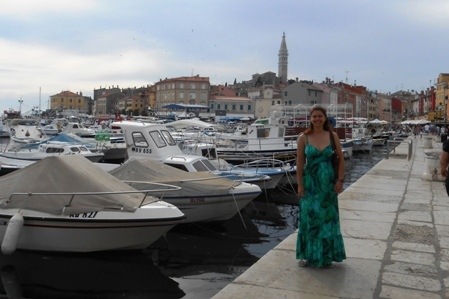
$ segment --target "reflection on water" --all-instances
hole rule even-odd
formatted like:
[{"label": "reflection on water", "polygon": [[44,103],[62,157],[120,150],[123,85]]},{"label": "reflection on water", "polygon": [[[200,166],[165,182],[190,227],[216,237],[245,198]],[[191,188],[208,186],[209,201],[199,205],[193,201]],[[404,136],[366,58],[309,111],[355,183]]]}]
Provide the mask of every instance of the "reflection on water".
[{"label": "reflection on water", "polygon": [[[221,224],[187,224],[177,226],[147,249],[143,251],[85,254],[57,254],[22,252],[17,252],[10,256],[0,256],[0,271],[1,277],[0,294],[6,295],[10,298],[210,298],[246,270],[260,258],[298,228],[298,198],[288,190],[279,190],[267,196],[263,195],[246,207],[240,214]],[[346,175],[345,188],[354,182],[386,156],[386,151],[384,147],[373,148],[372,154],[355,154],[352,159],[346,161]],[[284,203],[274,205],[273,201]]]},{"label": "reflection on water", "polygon": [[179,287],[178,283],[163,274],[152,262],[151,258],[143,252],[116,252],[88,254],[59,254],[19,251],[9,256],[0,255],[1,293],[6,295],[10,298],[148,298],[182,298],[185,294]]}]

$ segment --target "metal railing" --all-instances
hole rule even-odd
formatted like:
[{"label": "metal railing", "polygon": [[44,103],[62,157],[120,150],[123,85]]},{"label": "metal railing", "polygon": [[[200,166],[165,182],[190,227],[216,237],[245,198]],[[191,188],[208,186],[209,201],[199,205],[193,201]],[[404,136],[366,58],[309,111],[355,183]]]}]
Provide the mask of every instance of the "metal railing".
[{"label": "metal railing", "polygon": [[[412,155],[413,141],[414,140],[403,138],[399,139],[391,140],[387,140],[387,152],[386,159],[390,159],[389,158],[391,152],[396,153],[396,147],[402,143],[407,143],[408,145],[407,160],[410,160]],[[395,146],[391,146],[393,143]]]}]

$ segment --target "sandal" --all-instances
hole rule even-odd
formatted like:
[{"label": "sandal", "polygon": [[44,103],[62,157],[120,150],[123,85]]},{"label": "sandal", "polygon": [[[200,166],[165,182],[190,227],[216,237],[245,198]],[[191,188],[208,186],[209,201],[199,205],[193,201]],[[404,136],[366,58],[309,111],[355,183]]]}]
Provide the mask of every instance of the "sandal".
[{"label": "sandal", "polygon": [[303,259],[301,259],[298,261],[298,265],[301,267],[307,267],[308,265],[308,264],[307,260]]}]

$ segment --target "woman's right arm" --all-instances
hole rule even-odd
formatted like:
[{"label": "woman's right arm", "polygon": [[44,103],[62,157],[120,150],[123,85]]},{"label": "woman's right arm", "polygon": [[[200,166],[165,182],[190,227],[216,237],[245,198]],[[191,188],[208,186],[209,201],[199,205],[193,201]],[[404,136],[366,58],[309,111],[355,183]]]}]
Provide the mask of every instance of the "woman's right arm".
[{"label": "woman's right arm", "polygon": [[297,159],[296,163],[297,167],[296,171],[298,190],[297,189],[298,195],[300,197],[304,196],[303,176],[303,172],[305,161],[305,144],[306,138],[305,134],[301,134],[298,138],[297,147]]}]

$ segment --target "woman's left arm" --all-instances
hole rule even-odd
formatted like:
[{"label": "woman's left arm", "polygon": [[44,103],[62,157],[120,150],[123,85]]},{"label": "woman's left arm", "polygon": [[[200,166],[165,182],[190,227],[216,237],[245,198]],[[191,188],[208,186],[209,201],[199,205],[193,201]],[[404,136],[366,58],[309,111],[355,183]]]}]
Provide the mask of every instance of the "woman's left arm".
[{"label": "woman's left arm", "polygon": [[337,175],[337,180],[335,186],[335,191],[340,194],[343,190],[343,185],[345,177],[345,162],[341,144],[338,136],[336,132],[332,132],[334,137],[335,145],[335,149],[337,153],[339,159]]}]

